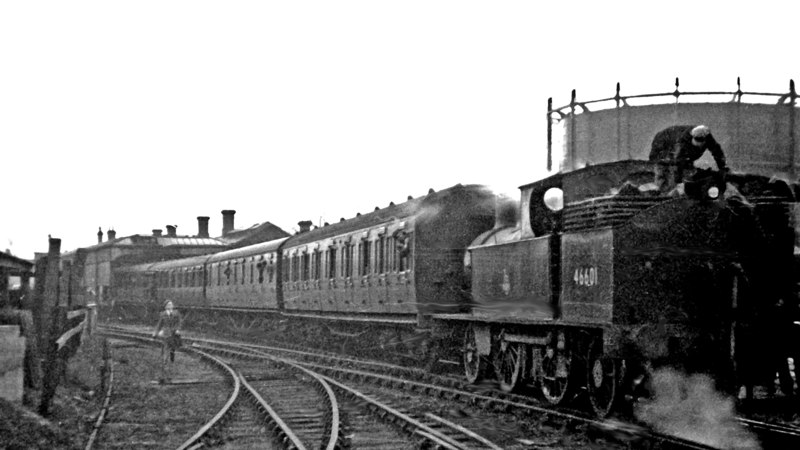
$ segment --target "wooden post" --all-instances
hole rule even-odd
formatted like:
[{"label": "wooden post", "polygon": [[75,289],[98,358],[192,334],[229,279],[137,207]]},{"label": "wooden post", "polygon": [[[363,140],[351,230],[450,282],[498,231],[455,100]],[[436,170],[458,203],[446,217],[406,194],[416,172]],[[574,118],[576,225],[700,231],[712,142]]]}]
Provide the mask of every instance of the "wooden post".
[{"label": "wooden post", "polygon": [[109,375],[110,363],[110,354],[108,342],[107,338],[102,338],[102,364],[100,370],[101,374],[100,377],[101,387],[100,392],[102,393],[106,392],[107,388],[107,379]]},{"label": "wooden post", "polygon": [[44,362],[44,373],[39,413],[43,416],[49,416],[51,403],[57,387],[60,373],[60,358],[58,358],[56,341],[66,318],[65,314],[59,314],[59,285],[60,239],[50,238],[44,280],[40,280],[37,272],[37,285],[43,281],[44,287],[44,294],[41,303],[42,326],[40,335],[41,337],[42,349],[45,355]]}]

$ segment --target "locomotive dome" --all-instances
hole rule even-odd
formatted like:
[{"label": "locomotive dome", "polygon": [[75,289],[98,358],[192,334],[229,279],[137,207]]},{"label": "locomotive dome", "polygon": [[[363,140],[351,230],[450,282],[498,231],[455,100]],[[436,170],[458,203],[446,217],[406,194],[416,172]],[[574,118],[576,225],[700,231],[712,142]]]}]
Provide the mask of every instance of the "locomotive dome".
[{"label": "locomotive dome", "polygon": [[553,109],[552,98],[548,101],[548,170],[553,170],[553,161],[555,157],[558,170],[566,172],[592,165],[628,159],[647,160],[654,135],[659,131],[673,125],[705,124],[724,150],[731,170],[796,180],[800,161],[800,120],[794,83],[791,79],[788,93],[743,92],[737,79],[737,91],[693,92],[681,92],[677,78],[674,91],[670,92],[623,96],[618,82],[615,96],[597,100],[579,101],[573,89],[570,104]]}]

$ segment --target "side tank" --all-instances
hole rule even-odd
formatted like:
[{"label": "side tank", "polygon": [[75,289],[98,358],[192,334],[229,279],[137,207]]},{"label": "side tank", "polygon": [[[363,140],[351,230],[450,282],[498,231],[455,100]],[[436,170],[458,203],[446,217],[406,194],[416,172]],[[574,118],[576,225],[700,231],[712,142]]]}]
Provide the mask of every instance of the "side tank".
[{"label": "side tank", "polygon": [[[580,202],[594,202],[597,197],[607,196],[626,183],[642,184],[652,179],[652,166],[649,162],[633,160],[604,164],[554,176],[520,187],[519,220],[511,221],[498,219],[494,228],[480,236],[470,246],[466,262],[472,281],[473,314],[494,321],[507,320],[520,323],[566,319],[577,316],[597,317],[589,322],[606,321],[603,314],[593,310],[606,308],[607,302],[577,302],[565,301],[571,294],[572,279],[576,277],[582,286],[589,284],[597,286],[598,264],[575,253],[574,240],[590,242],[596,238],[585,233],[564,233],[564,226],[580,230],[580,224],[585,222],[586,212]],[[602,245],[590,249],[591,258],[604,258]],[[581,261],[579,269],[563,262],[576,257]],[[656,197],[639,203],[645,206],[660,202]],[[569,203],[570,215],[564,216],[563,203]],[[613,220],[616,216],[603,215],[604,220]],[[597,292],[602,297],[608,294]]]}]

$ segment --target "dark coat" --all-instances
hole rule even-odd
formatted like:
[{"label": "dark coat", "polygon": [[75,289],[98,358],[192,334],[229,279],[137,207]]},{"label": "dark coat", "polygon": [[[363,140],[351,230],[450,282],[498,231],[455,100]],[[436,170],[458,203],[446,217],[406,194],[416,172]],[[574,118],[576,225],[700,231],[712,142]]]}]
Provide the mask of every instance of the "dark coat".
[{"label": "dark coat", "polygon": [[692,167],[693,163],[703,155],[706,150],[710,151],[720,171],[726,169],[726,161],[724,153],[720,145],[714,138],[712,134],[708,134],[702,147],[696,147],[692,142],[691,130],[697,125],[677,125],[665,129],[657,133],[653,140],[649,157],[650,161],[675,163],[680,169],[684,170]]},{"label": "dark coat", "polygon": [[180,313],[176,310],[169,314],[165,311],[162,311],[159,315],[159,319],[155,333],[157,336],[162,329],[165,337],[169,337],[175,334],[180,328],[182,320]]}]

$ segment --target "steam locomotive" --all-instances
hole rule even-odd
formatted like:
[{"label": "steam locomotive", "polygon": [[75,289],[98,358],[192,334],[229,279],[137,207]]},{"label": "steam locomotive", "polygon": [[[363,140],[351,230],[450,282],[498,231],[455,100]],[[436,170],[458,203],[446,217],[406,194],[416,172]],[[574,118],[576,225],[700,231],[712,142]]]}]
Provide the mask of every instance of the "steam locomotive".
[{"label": "steam locomotive", "polygon": [[503,390],[510,391],[532,384],[553,404],[564,403],[580,390],[587,391],[594,411],[607,415],[621,396],[654,365],[671,365],[692,372],[708,372],[728,388],[770,382],[776,373],[774,333],[791,323],[794,303],[794,188],[784,182],[761,176],[700,171],[670,196],[646,189],[654,171],[651,162],[628,160],[595,165],[556,175],[521,187],[519,203],[498,197],[480,185],[460,185],[286,238],[205,256],[119,267],[114,271],[117,304],[157,305],[165,299],[175,300],[182,309],[253,314],[268,312],[306,326],[335,330],[356,327],[377,331],[380,345],[404,345],[423,352],[433,347],[456,352],[467,378],[474,383],[493,372]]}]

